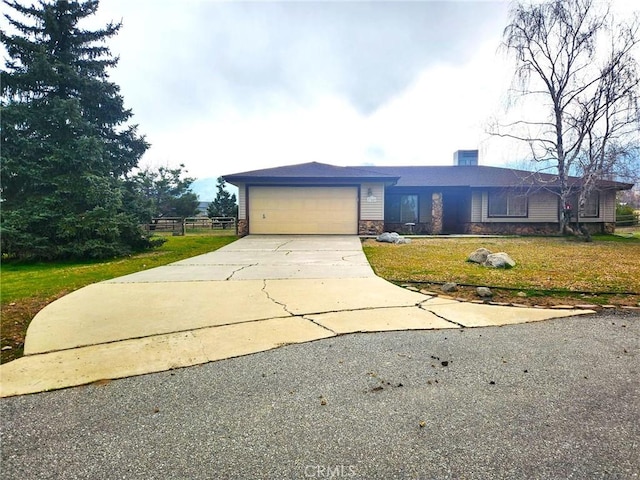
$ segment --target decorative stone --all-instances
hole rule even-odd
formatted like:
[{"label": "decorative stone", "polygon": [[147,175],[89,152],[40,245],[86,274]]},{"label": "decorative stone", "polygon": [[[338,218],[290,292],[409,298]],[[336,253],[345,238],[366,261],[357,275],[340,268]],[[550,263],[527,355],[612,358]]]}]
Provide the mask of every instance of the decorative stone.
[{"label": "decorative stone", "polygon": [[477,287],[476,291],[477,295],[483,298],[490,298],[493,296],[493,292],[487,287]]},{"label": "decorative stone", "polygon": [[384,232],[376,238],[376,241],[381,242],[397,244],[405,244],[412,243],[410,239],[402,237],[396,232]]},{"label": "decorative stone", "polygon": [[503,252],[497,253],[488,255],[486,260],[482,265],[493,268],[501,268],[508,269],[514,267],[516,263],[507,253]]},{"label": "decorative stone", "polygon": [[493,252],[485,248],[478,248],[477,250],[470,254],[466,261],[474,263],[482,264],[486,261],[488,256]]},{"label": "decorative stone", "polygon": [[528,296],[526,292],[521,291],[516,294],[516,295],[521,298],[526,298]]},{"label": "decorative stone", "polygon": [[444,284],[443,284],[441,288],[442,290],[443,291],[447,293],[455,292],[458,290],[457,285],[457,284],[453,282],[449,282]]},{"label": "decorative stone", "polygon": [[384,231],[384,220],[359,220],[359,235],[381,235]]},{"label": "decorative stone", "polygon": [[599,308],[599,306],[594,304],[579,304],[575,305],[575,308],[582,309],[594,309]]},{"label": "decorative stone", "polygon": [[430,290],[423,289],[419,291],[421,292],[419,293],[429,296],[436,296],[439,294]]}]

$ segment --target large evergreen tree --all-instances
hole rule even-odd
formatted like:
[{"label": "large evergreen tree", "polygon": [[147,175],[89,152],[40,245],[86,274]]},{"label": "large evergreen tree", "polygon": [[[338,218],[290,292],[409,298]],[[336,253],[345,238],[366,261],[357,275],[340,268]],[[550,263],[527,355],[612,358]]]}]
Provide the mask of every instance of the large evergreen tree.
[{"label": "large evergreen tree", "polygon": [[217,180],[217,193],[216,197],[209,205],[207,211],[207,216],[211,218],[218,217],[237,217],[238,207],[235,194],[230,194],[226,189],[226,182],[221,176]]},{"label": "large evergreen tree", "polygon": [[125,124],[133,115],[124,105],[117,85],[108,80],[108,70],[118,62],[103,43],[117,33],[122,25],[110,23],[101,30],[85,30],[78,23],[97,12],[98,0],[40,0],[36,5],[24,6],[14,0],[5,2],[14,12],[5,15],[12,32],[2,31],[1,38],[9,57],[2,72],[1,101],[2,151],[1,194],[2,198],[1,231],[2,254],[11,258],[30,258],[47,259],[77,257],[105,257],[118,255],[149,246],[138,227],[144,216],[134,185],[127,177],[149,145],[134,126]]},{"label": "large evergreen tree", "polygon": [[136,180],[141,195],[147,200],[149,209],[154,217],[179,217],[186,218],[196,214],[199,202],[197,195],[189,189],[196,178],[182,176],[186,173],[184,164],[180,164],[179,168],[160,167],[156,170],[146,168],[137,173]]}]

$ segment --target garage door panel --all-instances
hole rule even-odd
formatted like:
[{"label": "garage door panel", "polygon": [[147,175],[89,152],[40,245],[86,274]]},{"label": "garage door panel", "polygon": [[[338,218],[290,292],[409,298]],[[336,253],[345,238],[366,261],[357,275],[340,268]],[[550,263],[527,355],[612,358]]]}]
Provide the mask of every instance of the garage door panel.
[{"label": "garage door panel", "polygon": [[357,187],[249,187],[249,224],[250,234],[356,234],[358,220]]}]

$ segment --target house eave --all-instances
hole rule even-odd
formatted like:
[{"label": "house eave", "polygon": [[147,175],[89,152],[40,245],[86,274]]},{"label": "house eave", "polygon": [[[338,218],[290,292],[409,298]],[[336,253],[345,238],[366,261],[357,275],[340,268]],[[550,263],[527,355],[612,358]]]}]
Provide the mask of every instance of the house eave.
[{"label": "house eave", "polygon": [[263,185],[281,185],[285,184],[306,185],[325,185],[346,184],[377,183],[384,183],[386,188],[393,185],[398,182],[398,178],[380,177],[322,177],[318,176],[312,177],[292,177],[276,176],[268,177],[246,176],[229,175],[221,177],[227,182],[234,185],[242,184]]}]

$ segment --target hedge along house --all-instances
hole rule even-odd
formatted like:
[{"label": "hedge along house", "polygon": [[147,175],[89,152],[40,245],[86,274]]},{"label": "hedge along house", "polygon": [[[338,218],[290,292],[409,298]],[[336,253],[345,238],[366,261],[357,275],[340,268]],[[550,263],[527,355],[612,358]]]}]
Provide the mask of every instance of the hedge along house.
[{"label": "hedge along house", "polygon": [[570,184],[576,187],[576,194],[568,206],[561,206],[559,201],[557,176],[505,168],[478,165],[477,150],[455,152],[453,166],[361,167],[341,167],[314,162],[227,175],[222,178],[239,188],[238,234],[242,235],[253,234],[331,234],[376,235],[386,231],[422,234],[557,234],[560,215],[568,208],[573,221],[579,220],[592,232],[613,232],[615,225],[616,191],[632,188],[631,184],[602,180],[580,213],[575,209],[580,178],[570,177]]}]

